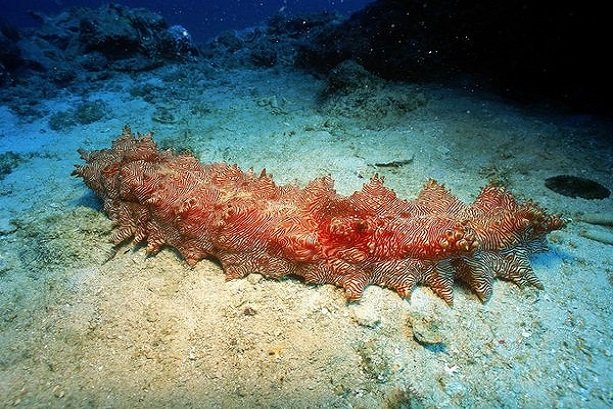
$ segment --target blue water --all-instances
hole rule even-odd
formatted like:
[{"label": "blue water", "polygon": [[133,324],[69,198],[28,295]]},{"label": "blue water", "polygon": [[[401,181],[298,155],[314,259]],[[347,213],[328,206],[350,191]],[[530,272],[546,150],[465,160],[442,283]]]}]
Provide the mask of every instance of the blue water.
[{"label": "blue water", "polygon": [[[279,10],[291,15],[327,11],[334,11],[345,14],[362,8],[373,0],[218,0],[214,1],[184,0],[171,1],[163,0],[131,0],[116,2],[129,7],[144,7],[157,12],[164,16],[170,24],[179,24],[187,28],[196,41],[204,41],[225,30],[243,28],[256,25]],[[28,14],[29,10],[46,13],[54,14],[73,6],[85,6],[94,8],[109,2],[104,0],[2,0],[0,19],[5,23],[20,27],[36,25],[36,21]]]}]

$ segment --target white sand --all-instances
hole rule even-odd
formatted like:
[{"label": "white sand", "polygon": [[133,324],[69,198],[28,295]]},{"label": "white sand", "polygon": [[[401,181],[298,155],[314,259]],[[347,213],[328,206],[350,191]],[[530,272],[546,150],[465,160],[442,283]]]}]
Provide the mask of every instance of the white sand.
[{"label": "white sand", "polygon": [[[275,283],[257,275],[227,283],[218,264],[204,260],[191,270],[171,249],[146,259],[143,248],[121,247],[114,258],[107,240],[111,226],[87,188],[69,173],[79,161],[76,148],[107,148],[126,123],[139,132],[153,131],[163,145],[191,149],[204,161],[236,161],[242,168],[268,169],[280,183],[300,182],[331,173],[341,194],[352,193],[378,171],[401,197],[412,199],[429,176],[439,180],[464,201],[473,200],[490,175],[506,181],[517,197],[534,199],[551,210],[572,217],[581,212],[598,213],[611,212],[613,200],[568,199],[544,188],[543,179],[562,173],[592,178],[612,188],[612,151],[606,140],[608,129],[589,118],[569,117],[514,106],[494,97],[430,87],[412,90],[427,102],[415,110],[378,121],[330,116],[317,110],[317,95],[325,84],[307,75],[273,70],[221,72],[208,76],[190,73],[189,84],[159,80],[189,68],[167,67],[156,73],[118,79],[84,97],[104,100],[111,110],[104,120],[63,132],[50,131],[46,119],[22,124],[6,107],[0,107],[0,153],[9,150],[30,156],[0,183],[0,407],[353,407],[504,408],[571,407],[613,407],[612,246],[579,236],[580,229],[600,228],[577,222],[550,236],[550,251],[533,258],[533,266],[546,290],[522,289],[497,280],[492,300],[483,305],[465,288],[457,286],[453,308],[448,306],[428,289],[418,287],[410,301],[401,299],[392,291],[370,286],[359,303],[346,303],[340,290],[331,286],[309,286],[291,278]],[[163,104],[176,118],[172,124],[151,121],[156,107],[130,95],[128,90],[145,82],[160,85],[168,99]],[[76,104],[80,99],[67,93],[56,100],[42,102],[51,112]],[[408,162],[399,168],[374,165],[394,161]],[[392,85],[386,92],[405,92]]]}]

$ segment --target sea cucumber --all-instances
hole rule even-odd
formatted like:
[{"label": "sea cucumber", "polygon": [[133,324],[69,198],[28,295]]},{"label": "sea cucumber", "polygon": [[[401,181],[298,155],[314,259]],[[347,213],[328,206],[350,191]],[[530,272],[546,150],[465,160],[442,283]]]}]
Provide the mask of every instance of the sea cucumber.
[{"label": "sea cucumber", "polygon": [[464,204],[434,180],[429,180],[414,201],[399,199],[395,192],[384,186],[382,178],[376,175],[358,191],[347,197],[336,194],[330,177],[319,177],[302,188],[294,184],[278,186],[264,169],[259,175],[224,163],[202,164],[191,155],[159,151],[150,134],[134,135],[126,126],[121,136],[113,142],[112,148],[88,152],[78,150],[86,165],[76,165],[73,174],[78,176],[104,201],[104,211],[116,224],[112,240],[116,245],[133,238],[134,243],[147,242],[147,253],[154,254],[164,246],[173,246],[191,267],[206,256],[219,260],[228,279],[241,278],[255,271],[276,280],[288,275],[301,277],[307,283],[322,284],[327,283],[342,287],[348,300],[358,300],[368,284],[392,288],[402,297],[408,297],[417,284],[425,285],[451,305],[453,298],[453,284],[456,279],[466,283],[483,302],[491,298],[493,277],[543,288],[529,265],[529,253],[546,250],[545,235],[563,227],[566,221],[557,215],[550,215],[533,202],[518,203],[504,188],[491,185],[485,187],[471,205]]}]

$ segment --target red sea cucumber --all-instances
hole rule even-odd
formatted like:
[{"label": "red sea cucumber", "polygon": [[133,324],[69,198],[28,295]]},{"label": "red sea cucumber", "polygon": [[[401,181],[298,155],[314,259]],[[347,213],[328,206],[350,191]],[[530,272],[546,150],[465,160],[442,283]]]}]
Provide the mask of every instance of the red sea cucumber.
[{"label": "red sea cucumber", "polygon": [[275,279],[290,275],[302,277],[307,283],[329,283],[344,288],[348,300],[359,299],[367,285],[372,284],[393,288],[401,297],[408,297],[417,283],[426,285],[447,302],[452,303],[452,286],[456,278],[463,281],[484,301],[491,297],[493,277],[543,288],[529,265],[528,254],[546,249],[545,236],[551,231],[562,228],[565,222],[558,215],[548,215],[532,201],[520,204],[502,187],[486,186],[472,205],[465,205],[431,179],[414,201],[401,200],[375,175],[361,190],[346,198],[337,194],[329,177],[316,179],[303,188],[293,185],[277,186],[264,170],[259,175],[222,163],[202,164],[190,155],[158,150],[150,134],[134,136],[127,126],[110,149],[79,153],[86,164],[76,166],[75,172],[104,202],[104,210],[116,224],[113,241],[117,244],[131,238],[137,243],[147,241],[147,253],[155,253],[164,245],[175,247],[191,266],[207,256],[221,261],[227,279],[241,278],[255,271]]}]

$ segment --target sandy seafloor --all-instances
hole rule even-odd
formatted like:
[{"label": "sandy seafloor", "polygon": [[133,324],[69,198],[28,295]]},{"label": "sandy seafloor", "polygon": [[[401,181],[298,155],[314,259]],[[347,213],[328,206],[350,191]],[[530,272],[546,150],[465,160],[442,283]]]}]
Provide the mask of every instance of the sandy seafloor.
[{"label": "sandy seafloor", "polygon": [[[516,105],[493,96],[440,87],[385,84],[370,93],[362,107],[341,100],[325,105],[320,96],[324,82],[303,73],[280,70],[196,70],[188,65],[167,67],[135,76],[120,75],[83,95],[65,93],[41,104],[49,115],[32,122],[23,121],[6,107],[0,107],[0,152],[13,151],[26,158],[0,182],[0,407],[189,407],[472,408],[613,407],[613,254],[611,245],[581,236],[587,230],[610,238],[609,227],[579,222],[583,212],[611,218],[613,199],[588,200],[565,197],[544,188],[544,178],[560,174],[586,176],[612,187],[611,128],[590,118]],[[462,285],[456,285],[453,307],[447,305],[424,286],[416,289],[411,300],[402,300],[392,291],[371,285],[359,303],[347,303],[338,287],[306,285],[295,279],[272,281],[257,275],[226,283],[220,265],[205,259],[192,270],[170,248],[148,259],[142,247],[123,246],[114,254],[108,241],[111,225],[94,196],[70,171],[79,160],[76,150],[108,147],[126,123],[139,132],[153,131],[161,146],[191,150],[204,162],[225,161],[269,171],[279,183],[301,183],[331,173],[341,194],[352,193],[377,171],[402,198],[413,199],[428,178],[437,179],[464,201],[471,201],[490,178],[503,181],[520,199],[532,198],[553,212],[560,212],[574,220],[566,229],[549,235],[550,251],[533,257],[533,267],[546,289],[521,288],[496,280],[493,298],[484,305]],[[47,125],[50,115],[84,101],[103,100],[108,106],[104,120],[55,132]],[[158,95],[152,104],[130,91],[149,83]],[[408,109],[387,111],[390,95],[416,103]]]}]

